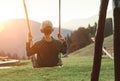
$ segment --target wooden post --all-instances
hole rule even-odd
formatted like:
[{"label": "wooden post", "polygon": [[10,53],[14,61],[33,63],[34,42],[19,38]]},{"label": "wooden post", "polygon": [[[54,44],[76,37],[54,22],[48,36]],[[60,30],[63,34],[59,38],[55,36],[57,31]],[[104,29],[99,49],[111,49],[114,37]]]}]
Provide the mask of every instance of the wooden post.
[{"label": "wooden post", "polygon": [[109,0],[101,0],[100,10],[99,14],[98,27],[97,33],[95,39],[95,43],[94,56],[93,67],[91,77],[91,81],[99,81],[99,76],[101,64],[102,49],[104,37],[104,29],[105,25],[106,15],[108,3]]},{"label": "wooden post", "polygon": [[115,81],[120,81],[120,0],[113,0],[113,8],[114,22],[114,61],[115,75]]}]

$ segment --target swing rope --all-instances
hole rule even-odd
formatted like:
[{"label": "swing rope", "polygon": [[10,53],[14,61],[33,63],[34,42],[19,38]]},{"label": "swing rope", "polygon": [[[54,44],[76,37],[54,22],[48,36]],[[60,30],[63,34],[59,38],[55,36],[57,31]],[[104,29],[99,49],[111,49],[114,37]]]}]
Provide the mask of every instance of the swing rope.
[{"label": "swing rope", "polygon": [[29,19],[27,9],[26,5],[25,0],[23,0],[23,3],[26,16],[26,19],[28,27],[28,36],[31,37],[30,41],[28,38],[28,42],[29,41],[32,43],[32,36],[31,32]]},{"label": "swing rope", "polygon": [[[25,2],[25,0],[23,0],[24,8],[26,16],[26,19],[28,27],[28,42],[30,42],[30,46],[34,45],[33,44],[31,31],[30,26],[28,15],[27,8]],[[32,57],[28,57],[31,58],[32,64],[34,68],[36,67],[37,63],[35,57],[35,55],[30,56]]]},{"label": "swing rope", "polygon": [[59,0],[59,25],[58,34],[61,34],[61,0]]}]

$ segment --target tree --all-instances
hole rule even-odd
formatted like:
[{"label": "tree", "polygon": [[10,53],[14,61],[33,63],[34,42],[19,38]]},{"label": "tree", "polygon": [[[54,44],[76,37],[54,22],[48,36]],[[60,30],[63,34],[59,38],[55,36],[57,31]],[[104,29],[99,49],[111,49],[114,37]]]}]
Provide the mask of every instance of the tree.
[{"label": "tree", "polygon": [[95,34],[97,30],[97,22],[95,22],[94,24],[95,30]]},{"label": "tree", "polygon": [[89,38],[89,34],[88,30],[83,27],[80,27],[80,28],[72,33],[71,38],[71,43],[69,49],[68,48],[68,53],[70,53],[84,47],[92,42],[90,41],[91,39]]},{"label": "tree", "polygon": [[91,81],[98,81],[99,80],[99,76],[101,64],[102,49],[102,48],[104,37],[104,31],[105,23],[107,8],[108,4],[108,0],[101,0],[100,13],[99,14],[98,27],[95,39],[95,43],[94,56],[93,67],[91,77]]},{"label": "tree", "polygon": [[66,37],[65,38],[65,39],[67,43],[68,49],[69,47],[71,42],[71,38],[69,37],[71,37],[68,33]]},{"label": "tree", "polygon": [[105,28],[104,32],[105,30],[104,34],[104,37],[106,37],[112,34],[113,34],[113,29],[112,18],[108,18],[106,19]]},{"label": "tree", "polygon": [[97,25],[96,21],[92,27],[89,23],[87,30],[88,28],[89,34],[90,32],[91,37],[94,37],[96,32]]}]

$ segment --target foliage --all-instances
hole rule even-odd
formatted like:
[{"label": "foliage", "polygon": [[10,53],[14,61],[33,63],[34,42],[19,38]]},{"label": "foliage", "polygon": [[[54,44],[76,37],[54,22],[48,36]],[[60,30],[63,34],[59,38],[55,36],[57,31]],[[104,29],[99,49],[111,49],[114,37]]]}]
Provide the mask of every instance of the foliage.
[{"label": "foliage", "polygon": [[94,37],[97,29],[97,24],[96,21],[92,27],[89,23],[87,30],[88,29],[90,36],[90,37]]},{"label": "foliage", "polygon": [[68,49],[70,47],[71,41],[71,37],[70,39],[71,35],[67,34],[67,37],[66,35],[65,39],[67,43]]},{"label": "foliage", "polygon": [[[83,27],[79,27],[78,29],[73,32],[69,40],[70,40],[69,44],[68,53],[71,53],[88,45],[92,43],[91,38],[91,37],[95,37],[95,34],[97,30],[97,24],[96,21],[92,27],[89,23],[87,28]],[[112,18],[107,18],[106,20],[104,32],[104,37],[105,37],[109,36],[113,34],[113,29]]]},{"label": "foliage", "polygon": [[68,53],[70,53],[84,47],[89,44],[90,44],[91,40],[90,42],[91,39],[90,39],[88,30],[83,27],[80,27],[80,28],[72,33],[71,38],[71,43],[69,49],[68,48]]},{"label": "foliage", "polygon": [[112,18],[107,18],[106,20],[104,32],[104,37],[105,37],[109,36],[113,34],[113,27]]},{"label": "foliage", "polygon": [[91,43],[92,43],[91,37],[94,37],[95,35],[96,30],[97,26],[97,25],[96,21],[95,24],[92,26],[89,24],[87,28],[83,27],[80,27],[72,33],[70,41],[71,41],[70,44],[68,51],[68,53],[71,53],[86,46],[90,44]]}]

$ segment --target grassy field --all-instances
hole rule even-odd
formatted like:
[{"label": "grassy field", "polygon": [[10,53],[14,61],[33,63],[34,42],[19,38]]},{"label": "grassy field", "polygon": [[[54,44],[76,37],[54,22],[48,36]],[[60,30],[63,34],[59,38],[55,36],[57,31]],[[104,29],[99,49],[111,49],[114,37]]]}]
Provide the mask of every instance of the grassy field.
[{"label": "grassy field", "polygon": [[[51,67],[41,68],[33,69],[31,66],[31,65],[30,61],[21,61],[18,65],[13,67],[14,68],[4,69],[0,69],[0,81],[90,81],[92,67],[93,57],[91,56],[85,56],[87,57],[81,56],[83,57],[75,57],[63,58],[63,60],[64,66],[60,68],[58,67]],[[113,60],[112,60],[107,57],[103,57],[101,70],[100,77],[100,81],[114,81],[114,79],[113,74],[114,76],[113,67]]]},{"label": "grassy field", "polygon": [[[25,61],[20,61],[20,63],[12,68],[6,69],[0,69],[0,81],[90,81],[92,69],[93,60],[94,48],[94,44],[92,44],[88,46],[73,53],[71,55],[69,58],[62,58],[64,65],[64,66],[60,68],[58,67],[41,68],[33,69],[30,61],[29,60]],[[99,81],[114,81],[114,64],[113,60],[112,60],[106,56],[103,56],[102,61],[100,76]],[[113,47],[113,36],[112,36],[105,38],[104,46],[107,47]]]}]

